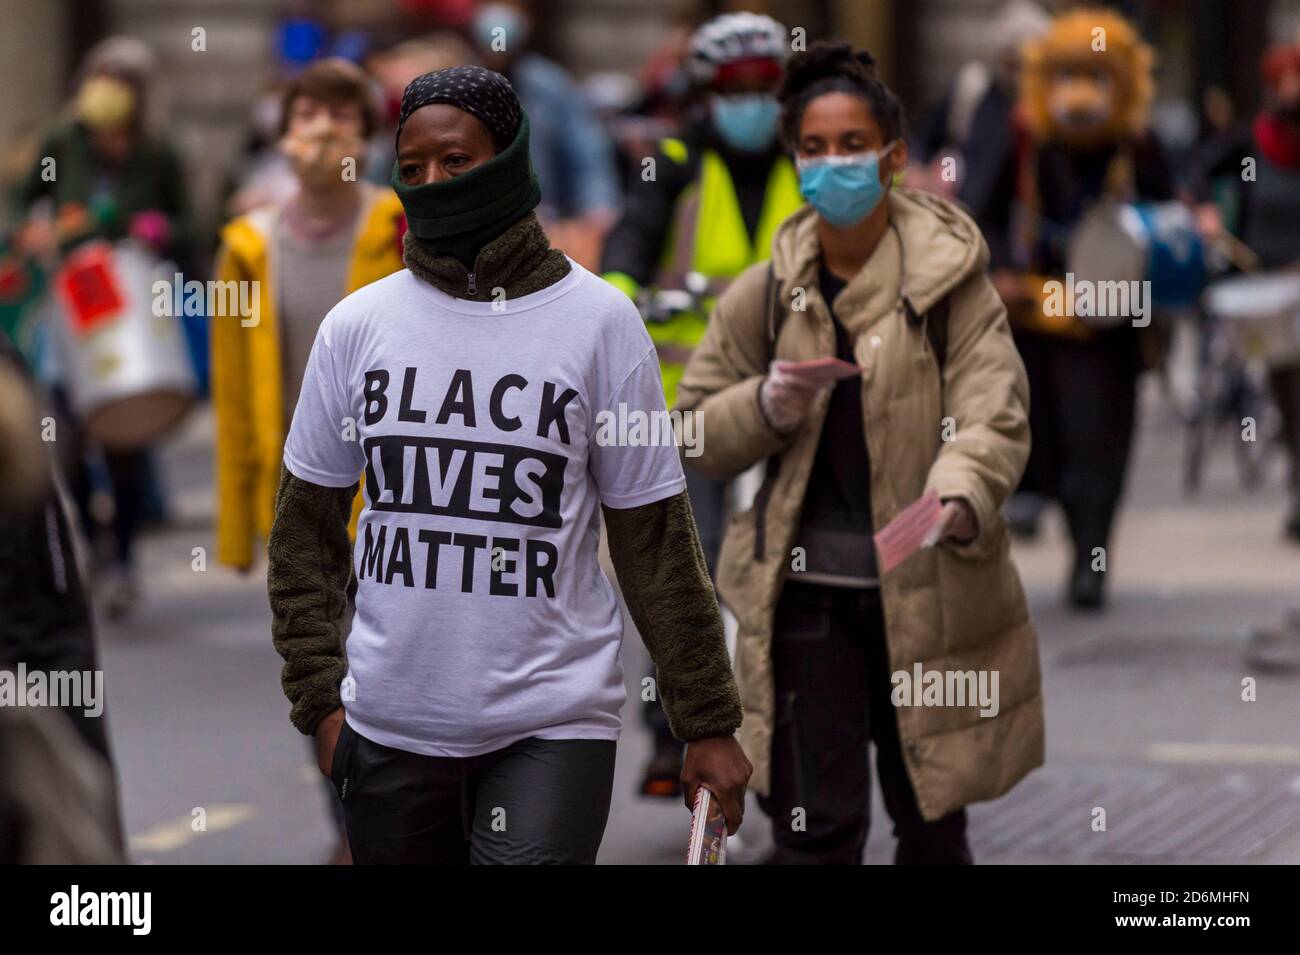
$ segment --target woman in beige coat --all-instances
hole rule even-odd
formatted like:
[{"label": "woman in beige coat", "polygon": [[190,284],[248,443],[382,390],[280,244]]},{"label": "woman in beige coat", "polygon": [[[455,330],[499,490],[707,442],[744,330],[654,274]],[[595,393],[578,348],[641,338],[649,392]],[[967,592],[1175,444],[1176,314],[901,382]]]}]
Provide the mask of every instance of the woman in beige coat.
[{"label": "woman in beige coat", "polygon": [[[970,862],[964,806],[1003,794],[1043,760],[1043,724],[1037,644],[999,508],[1018,480],[1029,451],[1026,380],[1000,300],[985,273],[987,250],[973,222],[950,202],[890,185],[906,160],[901,106],[875,73],[874,59],[845,45],[818,44],[791,59],[782,95],[784,131],[799,160],[801,187],[810,204],[786,221],[775,237],[771,265],[752,266],[721,298],[681,383],[678,407],[698,413],[703,452],[686,463],[715,478],[730,478],[766,458],[767,474],[753,508],[730,519],[720,561],[717,589],[740,623],[736,667],[745,712],[740,738],[755,768],[752,780],[773,823],[777,862],[859,862],[868,833],[869,742],[876,743],[879,778],[898,841],[897,862]],[[881,574],[871,536],[928,491],[944,502],[932,545]],[[833,356],[861,366],[861,374],[828,386],[811,373],[773,365]]]}]

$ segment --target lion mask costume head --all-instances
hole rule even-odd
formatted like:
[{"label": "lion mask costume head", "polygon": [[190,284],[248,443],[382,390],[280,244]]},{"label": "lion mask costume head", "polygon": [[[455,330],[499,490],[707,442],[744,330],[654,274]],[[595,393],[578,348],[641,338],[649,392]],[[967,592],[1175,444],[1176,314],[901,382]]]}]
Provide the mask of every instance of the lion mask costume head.
[{"label": "lion mask costume head", "polygon": [[1147,128],[1153,92],[1152,72],[1153,54],[1129,22],[1110,10],[1080,9],[1055,18],[1046,34],[1025,44],[1020,91],[1022,115],[1031,133],[1041,142],[1058,141],[1071,148],[1088,149],[1138,136]]}]

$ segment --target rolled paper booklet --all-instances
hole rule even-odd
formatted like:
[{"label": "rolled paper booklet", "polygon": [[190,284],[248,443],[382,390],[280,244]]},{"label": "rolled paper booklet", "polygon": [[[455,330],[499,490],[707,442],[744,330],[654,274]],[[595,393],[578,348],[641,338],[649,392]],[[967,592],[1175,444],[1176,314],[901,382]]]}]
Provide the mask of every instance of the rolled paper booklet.
[{"label": "rolled paper booklet", "polygon": [[727,831],[725,818],[717,797],[706,787],[700,786],[697,790],[692,820],[686,865],[725,865]]}]

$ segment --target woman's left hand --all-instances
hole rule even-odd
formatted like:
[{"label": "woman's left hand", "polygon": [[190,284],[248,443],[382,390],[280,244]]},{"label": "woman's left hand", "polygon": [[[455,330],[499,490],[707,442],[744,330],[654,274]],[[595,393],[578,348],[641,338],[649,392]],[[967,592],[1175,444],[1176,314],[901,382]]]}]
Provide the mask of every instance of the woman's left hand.
[{"label": "woman's left hand", "polygon": [[976,537],[979,531],[978,522],[970,505],[963,498],[951,498],[944,502],[939,522],[923,542],[923,546],[930,547],[944,540],[952,540],[958,543],[968,543]]}]

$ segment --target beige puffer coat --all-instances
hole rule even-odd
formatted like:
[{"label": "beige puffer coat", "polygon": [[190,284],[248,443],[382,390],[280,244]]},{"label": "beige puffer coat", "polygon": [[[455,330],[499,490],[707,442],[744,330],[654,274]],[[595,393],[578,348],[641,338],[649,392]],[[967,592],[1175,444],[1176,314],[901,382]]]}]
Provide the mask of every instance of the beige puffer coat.
[{"label": "beige puffer coat", "polygon": [[[866,265],[836,297],[836,313],[854,340],[855,359],[867,370],[861,385],[876,530],[929,489],[970,502],[981,530],[973,542],[921,550],[883,578],[882,589],[891,670],[998,671],[999,695],[997,716],[981,717],[978,707],[906,706],[897,708],[904,757],[923,815],[931,821],[969,803],[1001,796],[1043,760],[1044,734],[1037,640],[999,509],[1020,476],[1029,452],[1028,387],[1002,304],[985,273],[988,251],[974,223],[954,205],[926,193],[893,188],[888,196],[892,226]],[[740,621],[736,669],[745,715],[739,736],[755,768],[752,786],[767,792],[774,708],[771,644],[774,609],[791,566],[791,550],[829,396],[823,391],[804,424],[788,439],[773,432],[760,414],[757,393],[770,359],[766,264],[743,272],[718,302],[705,336],[686,369],[676,406],[699,412],[702,454],[685,461],[709,477],[730,478],[773,454],[781,464],[751,509],[729,519],[718,571],[719,595]],[[775,357],[801,361],[835,354],[832,320],[818,289],[819,247],[814,210],[805,207],[785,222],[774,239],[772,261],[776,290],[787,311],[775,343]],[[942,377],[920,318],[946,297],[948,305],[947,353]],[[949,421],[951,441],[943,441],[945,416]]]}]

